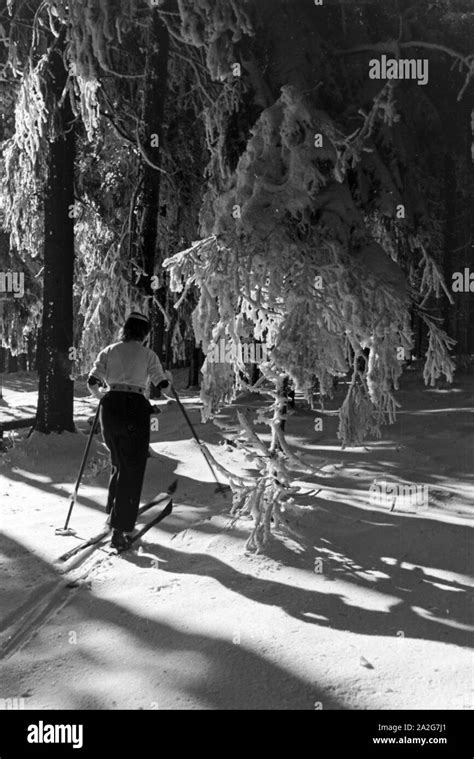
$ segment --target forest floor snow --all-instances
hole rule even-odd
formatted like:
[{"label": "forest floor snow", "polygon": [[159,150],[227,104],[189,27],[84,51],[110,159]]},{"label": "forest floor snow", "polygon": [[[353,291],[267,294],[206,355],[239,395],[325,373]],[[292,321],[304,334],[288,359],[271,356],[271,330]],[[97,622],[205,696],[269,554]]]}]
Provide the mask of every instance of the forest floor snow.
[{"label": "forest floor snow", "polygon": [[[384,429],[384,438],[342,451],[336,437],[337,419],[324,416],[324,432],[314,432],[314,414],[300,404],[287,423],[287,440],[309,464],[321,468],[320,474],[293,473],[300,492],[273,534],[265,554],[251,555],[243,550],[252,525],[250,518],[230,519],[230,501],[215,493],[215,484],[176,404],[163,402],[159,432],[152,433],[153,456],[148,462],[143,500],[166,488],[176,476],[179,480],[173,515],[145,535],[138,550],[116,557],[106,556],[84,581],[60,587],[56,600],[28,624],[29,612],[61,582],[54,560],[77,543],[77,537],[58,537],[53,530],[63,524],[96,402],[88,397],[84,386],[76,387],[75,418],[80,434],[12,436],[13,445],[0,455],[1,548],[0,595],[0,699],[21,698],[26,709],[472,709],[473,658],[471,649],[473,628],[472,523],[474,511],[474,390],[472,377],[461,376],[449,390],[424,389],[418,377],[406,375],[397,398],[402,405],[396,425]],[[97,435],[71,524],[83,538],[95,533],[103,526],[107,479],[107,452]],[[182,391],[183,400],[198,432],[221,464],[236,472],[251,466],[233,446],[226,446],[214,424],[201,425],[197,392]],[[32,415],[36,405],[36,377],[21,373],[6,376],[0,419]],[[411,508],[372,504],[369,489],[375,479],[428,486],[428,502]],[[221,414],[220,422],[235,418],[235,405],[252,410],[256,402],[249,395]]]}]

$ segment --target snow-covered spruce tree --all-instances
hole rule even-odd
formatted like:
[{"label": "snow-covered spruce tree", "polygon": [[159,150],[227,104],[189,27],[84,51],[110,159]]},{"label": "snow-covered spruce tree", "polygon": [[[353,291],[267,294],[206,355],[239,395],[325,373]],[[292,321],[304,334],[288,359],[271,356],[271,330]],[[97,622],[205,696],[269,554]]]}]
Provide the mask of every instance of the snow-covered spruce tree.
[{"label": "snow-covered spruce tree", "polygon": [[145,65],[144,47],[151,10],[148,3],[124,0],[120,2],[89,0],[83,3],[68,3],[61,0],[47,0],[51,26],[66,29],[66,58],[69,71],[68,87],[77,117],[85,126],[78,140],[75,208],[75,240],[77,257],[75,291],[78,317],[75,327],[77,356],[74,368],[76,374],[88,370],[92,356],[103,347],[104,339],[115,339],[127,312],[134,309],[147,310],[149,303],[143,288],[138,285],[142,269],[139,259],[137,212],[143,182],[139,143],[139,104]]},{"label": "snow-covered spruce tree", "polygon": [[[143,271],[142,251],[143,225],[138,209],[143,205],[143,147],[140,141],[141,126],[138,117],[145,64],[144,46],[146,42],[152,10],[147,2],[103,2],[67,3],[60,0],[48,0],[25,25],[15,1],[11,3],[12,21],[10,68],[18,78],[16,133],[5,147],[8,184],[5,188],[5,224],[11,235],[12,245],[22,252],[25,261],[32,258],[43,261],[44,244],[42,199],[48,174],[46,157],[52,126],[57,125],[58,104],[53,96],[48,77],[49,58],[59,37],[64,51],[64,82],[61,103],[73,109],[76,156],[74,195],[68,208],[65,226],[74,224],[75,277],[74,292],[75,330],[67,344],[75,349],[73,361],[62,360],[61,365],[68,377],[88,369],[92,355],[103,346],[104,336],[113,339],[128,310],[149,308],[150,299],[139,284]],[[22,28],[31,30],[19,35]]]},{"label": "snow-covered spruce tree", "polygon": [[[124,204],[122,183],[131,188],[128,194],[136,200],[136,154],[130,161],[130,150],[115,138],[110,127],[99,133],[100,121],[99,96],[106,101],[108,89],[98,77],[101,61],[107,70],[117,69],[112,80],[128,78],[127,70],[133,46],[126,46],[124,53],[111,53],[110,43],[124,37],[150,13],[148,4],[132,11],[130,4],[111,7],[104,3],[64,3],[60,0],[48,0],[34,11],[13,0],[9,3],[8,56],[9,71],[16,89],[16,121],[14,134],[4,147],[5,168],[3,197],[5,227],[10,233],[12,246],[31,269],[30,262],[44,263],[44,294],[49,308],[41,311],[43,319],[38,426],[42,431],[72,429],[72,378],[91,361],[80,362],[85,354],[81,347],[94,352],[103,345],[104,334],[116,333],[117,323],[129,308],[141,305],[139,294],[133,287],[133,261],[119,260],[117,255],[127,243],[134,216]],[[114,103],[119,100],[118,88],[111,86]],[[78,314],[73,334],[73,311]],[[131,74],[130,81],[139,80],[139,75]]]},{"label": "snow-covered spruce tree", "polygon": [[[309,399],[316,376],[323,393],[329,392],[332,377],[354,368],[351,385],[341,411],[339,434],[343,443],[358,443],[368,434],[376,434],[382,422],[393,420],[396,403],[392,392],[402,371],[396,349],[411,346],[407,287],[401,271],[367,233],[344,179],[348,154],[358,157],[326,113],[313,108],[295,87],[284,87],[278,101],[260,115],[226,193],[209,192],[201,215],[206,238],[166,262],[172,273],[171,287],[180,290],[183,280],[200,288],[200,299],[193,318],[196,340],[202,342],[204,353],[210,353],[224,339],[231,349],[231,362],[217,363],[205,360],[202,394],[207,419],[246,385],[240,347],[242,342],[251,337],[267,346],[269,359],[259,367],[273,386],[274,401],[269,421],[273,435],[262,478],[247,495],[247,506],[262,516],[263,533],[254,530],[251,543],[262,544],[272,511],[288,496],[287,447],[281,427],[284,409],[281,381],[286,374]],[[371,358],[365,371],[360,372],[358,359],[368,347]],[[250,438],[249,425],[242,420],[245,437]],[[237,489],[236,500],[241,504],[241,491]]]},{"label": "snow-covered spruce tree", "polygon": [[[7,348],[13,356],[23,355],[35,342],[41,315],[41,290],[37,278],[41,268],[39,257],[33,258],[11,244],[10,237],[6,232],[0,230],[0,272],[24,273],[23,285],[24,293],[22,297],[12,297],[0,299],[0,347]],[[15,131],[15,110],[16,88],[6,75],[5,78],[0,77],[0,110],[3,120],[0,126],[0,176],[5,177],[4,147]],[[3,230],[5,223],[5,213],[8,202],[0,183],[0,226]],[[33,223],[30,228],[33,239],[37,230]],[[6,50],[4,56],[6,60]]]},{"label": "snow-covered spruce tree", "polygon": [[19,79],[15,111],[15,133],[4,147],[4,187],[2,193],[6,227],[11,235],[11,244],[21,257],[35,257],[41,250],[43,269],[43,306],[41,316],[41,338],[38,349],[39,390],[36,428],[42,432],[73,430],[73,388],[70,376],[69,349],[72,343],[72,287],[74,263],[73,223],[68,214],[69,205],[73,202],[74,166],[74,117],[69,99],[63,96],[67,78],[63,62],[64,34],[53,35],[49,29],[40,28],[38,13],[20,3],[12,2],[8,4],[13,17],[8,21],[8,72]]},{"label": "snow-covered spruce tree", "polygon": [[[91,0],[73,4],[58,0],[47,0],[29,21],[31,29],[19,40],[23,22],[14,1],[10,4],[15,23],[10,53],[12,70],[18,74],[17,134],[8,149],[9,183],[6,217],[13,244],[24,251],[24,256],[43,260],[43,211],[41,200],[47,173],[45,157],[48,146],[48,118],[57,108],[46,85],[47,55],[40,55],[63,34],[67,75],[62,99],[72,107],[75,118],[76,163],[74,205],[69,209],[68,222],[74,217],[76,266],[74,291],[75,337],[76,361],[67,366],[68,377],[85,370],[91,355],[101,347],[104,336],[113,340],[126,311],[135,308],[151,313],[154,306],[161,314],[168,332],[169,353],[182,358],[185,340],[189,338],[182,319],[174,317],[160,260],[195,235],[202,186],[204,127],[200,117],[205,99],[217,117],[210,134],[211,119],[207,118],[209,142],[217,137],[223,108],[232,109],[239,100],[234,87],[205,90],[201,82],[206,62],[205,52],[201,45],[190,54],[180,36],[172,37],[167,86],[171,94],[164,115],[167,124],[146,123],[147,105],[143,88],[147,78],[156,83],[160,72],[154,71],[156,46],[149,32],[158,15],[169,23],[180,16],[143,0]],[[232,50],[225,37],[234,34],[232,15],[221,25],[217,14],[217,28],[209,36],[210,51],[207,58],[212,69],[217,56],[212,51]],[[181,3],[184,36],[199,39],[194,28],[192,4]],[[148,191],[154,187],[153,172],[160,178],[158,193]],[[152,144],[158,135],[160,148],[159,161]],[[150,281],[152,273],[160,290],[151,292]],[[188,300],[180,307],[181,318],[190,309]],[[36,47],[30,45],[30,35],[39,42]],[[158,218],[153,242],[154,216]],[[148,114],[149,123],[157,116]]]},{"label": "snow-covered spruce tree", "polygon": [[131,247],[134,232],[136,192],[139,180],[137,151],[124,141],[105,120],[101,120],[99,128],[92,142],[83,139],[78,142],[78,173],[75,208],[75,240],[77,255],[75,294],[77,306],[76,343],[78,350],[75,372],[81,375],[89,370],[92,356],[104,347],[104,339],[112,341],[117,338],[125,316],[132,310],[147,310],[148,304],[145,294],[137,285],[139,277]]},{"label": "snow-covered spruce tree", "polygon": [[[240,348],[250,337],[265,343],[269,360],[259,367],[272,386],[273,406],[258,415],[259,422],[266,418],[272,430],[271,446],[264,446],[246,418],[239,413],[240,433],[235,442],[251,448],[260,465],[260,475],[254,483],[231,475],[236,510],[250,511],[256,519],[248,547],[261,549],[282,503],[291,496],[288,466],[302,465],[287,447],[282,430],[285,408],[284,381],[288,374],[308,398],[316,377],[322,394],[330,392],[333,376],[352,368],[352,379],[340,412],[339,436],[343,445],[359,443],[368,435],[380,435],[381,424],[394,421],[396,405],[394,394],[402,369],[401,357],[412,348],[411,307],[444,288],[441,272],[423,243],[423,237],[408,226],[401,231],[389,223],[401,191],[392,176],[393,161],[386,166],[380,138],[398,119],[392,84],[381,87],[355,132],[350,137],[326,111],[316,107],[297,86],[283,86],[279,99],[260,114],[235,171],[228,171],[225,133],[211,143],[210,183],[201,214],[203,239],[164,263],[172,275],[171,285],[177,292],[197,286],[200,300],[192,318],[197,340],[210,357],[223,338],[228,350],[225,364],[206,359],[202,392],[205,418],[209,418],[247,386]],[[431,330],[424,380],[432,382],[442,371],[449,379],[453,366],[448,353],[451,341],[429,316],[424,317]],[[398,264],[397,241],[402,239],[412,255],[405,275]],[[360,183],[355,194],[354,172],[359,172]],[[370,203],[377,189],[377,202]]]},{"label": "snow-covered spruce tree", "polygon": [[[175,317],[160,260],[195,233],[202,186],[202,126],[195,123],[202,106],[200,97],[195,97],[194,66],[204,64],[180,53],[185,43],[172,38],[170,54],[162,55],[163,38],[157,39],[156,29],[169,14],[144,0],[115,2],[92,0],[73,6],[60,0],[49,0],[53,23],[67,27],[67,54],[70,72],[70,85],[76,109],[87,128],[78,140],[75,219],[77,261],[75,294],[78,301],[77,342],[79,349],[75,371],[84,371],[90,358],[102,345],[104,338],[114,339],[127,310],[136,309],[146,312],[166,329],[170,355],[184,357],[183,320]],[[184,302],[179,315],[189,310],[189,304]],[[163,101],[158,109],[154,103],[158,96]],[[159,351],[164,337],[158,334]],[[171,93],[165,100],[163,88]]]}]

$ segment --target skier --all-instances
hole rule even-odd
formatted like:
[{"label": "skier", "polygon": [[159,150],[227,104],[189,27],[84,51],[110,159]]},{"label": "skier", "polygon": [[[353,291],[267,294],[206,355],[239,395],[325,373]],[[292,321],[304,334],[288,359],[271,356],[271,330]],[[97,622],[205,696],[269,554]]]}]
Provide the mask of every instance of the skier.
[{"label": "skier", "polygon": [[173,382],[170,372],[164,371],[156,354],[144,345],[151,328],[149,320],[142,313],[134,312],[127,319],[122,330],[121,341],[111,344],[99,353],[89,375],[87,383],[89,390],[101,403],[100,416],[103,438],[111,453],[112,467],[106,511],[109,515],[108,524],[113,528],[112,545],[120,550],[127,548],[136,522],[148,454],[150,435],[150,415],[152,407],[145,395],[148,380],[160,388],[166,388]]}]

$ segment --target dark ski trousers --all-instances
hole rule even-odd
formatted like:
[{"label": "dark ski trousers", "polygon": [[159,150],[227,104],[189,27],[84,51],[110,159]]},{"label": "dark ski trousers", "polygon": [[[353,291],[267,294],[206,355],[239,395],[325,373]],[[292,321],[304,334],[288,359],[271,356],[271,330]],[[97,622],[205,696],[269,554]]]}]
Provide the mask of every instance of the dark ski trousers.
[{"label": "dark ski trousers", "polygon": [[150,438],[150,405],[146,398],[136,393],[114,391],[107,394],[102,401],[100,416],[103,438],[111,453],[112,467],[106,511],[110,516],[110,527],[126,532],[133,531],[136,522],[147,460]]}]

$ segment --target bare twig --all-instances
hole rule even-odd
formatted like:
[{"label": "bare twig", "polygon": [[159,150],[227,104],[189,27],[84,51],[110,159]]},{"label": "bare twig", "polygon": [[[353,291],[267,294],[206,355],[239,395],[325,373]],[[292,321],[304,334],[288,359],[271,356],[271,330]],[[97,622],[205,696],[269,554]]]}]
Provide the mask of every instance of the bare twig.
[{"label": "bare twig", "polygon": [[458,102],[462,97],[466,89],[474,75],[474,53],[467,56],[444,45],[438,43],[434,43],[418,40],[414,40],[406,42],[401,42],[398,40],[389,40],[366,45],[360,45],[344,50],[335,50],[336,56],[342,56],[372,51],[379,52],[391,52],[398,58],[401,49],[418,48],[444,53],[457,61],[467,69],[466,76],[463,86],[458,94],[457,98]]},{"label": "bare twig", "polygon": [[162,314],[166,324],[166,330],[169,330],[171,323],[171,319],[170,317],[162,305],[159,301],[155,296],[152,296],[153,303],[156,305]]},{"label": "bare twig", "polygon": [[136,143],[145,162],[153,169],[163,174],[168,175],[167,171],[153,163],[147,155],[145,150],[140,140],[139,131],[139,124],[137,120],[136,133]]}]

